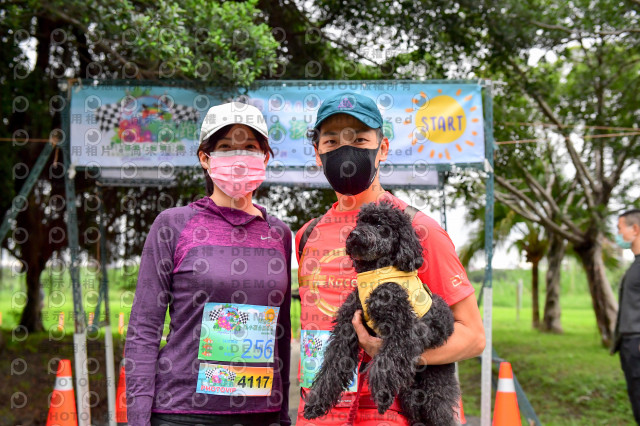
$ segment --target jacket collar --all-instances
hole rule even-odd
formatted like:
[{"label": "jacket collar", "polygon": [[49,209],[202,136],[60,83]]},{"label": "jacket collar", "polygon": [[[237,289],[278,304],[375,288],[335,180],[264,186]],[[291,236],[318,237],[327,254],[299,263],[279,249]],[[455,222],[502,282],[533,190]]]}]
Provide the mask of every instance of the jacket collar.
[{"label": "jacket collar", "polygon": [[196,208],[207,209],[213,212],[221,217],[231,224],[235,226],[245,225],[255,219],[264,219],[268,224],[267,216],[267,212],[265,207],[252,203],[262,214],[261,218],[243,211],[243,210],[227,207],[217,205],[210,197],[206,196],[194,203]]}]

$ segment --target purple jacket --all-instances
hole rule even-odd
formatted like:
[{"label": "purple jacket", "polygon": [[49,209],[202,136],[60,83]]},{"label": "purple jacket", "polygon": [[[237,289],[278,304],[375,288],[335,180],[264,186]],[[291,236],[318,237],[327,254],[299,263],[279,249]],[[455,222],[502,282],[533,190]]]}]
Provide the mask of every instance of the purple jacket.
[{"label": "purple jacket", "polygon": [[[142,254],[136,291],[129,322],[125,350],[127,416],[129,425],[149,425],[151,413],[220,414],[254,413],[280,411],[282,425],[290,425],[288,402],[291,327],[290,316],[291,288],[291,231],[283,222],[267,213],[264,207],[255,205],[262,213],[262,217],[251,215],[240,210],[218,206],[207,196],[186,206],[166,209],[157,216],[146,239]],[[196,393],[199,362],[213,362],[198,359],[201,323],[205,303],[220,302],[280,307],[277,322],[274,363],[250,364],[246,366],[269,366],[274,368],[271,396],[237,397]],[[171,319],[166,345],[159,351],[167,305]],[[215,361],[229,366],[229,362]]]}]

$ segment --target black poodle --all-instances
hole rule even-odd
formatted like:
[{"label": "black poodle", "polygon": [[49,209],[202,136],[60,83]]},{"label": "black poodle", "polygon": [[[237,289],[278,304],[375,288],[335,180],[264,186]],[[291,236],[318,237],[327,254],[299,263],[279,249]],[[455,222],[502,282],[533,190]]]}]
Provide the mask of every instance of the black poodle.
[{"label": "black poodle", "polygon": [[418,366],[418,358],[425,349],[438,347],[444,344],[454,330],[454,319],[448,304],[439,296],[431,293],[417,278],[417,271],[423,264],[422,247],[408,215],[388,202],[366,204],[360,209],[355,227],[346,240],[346,250],[358,275],[358,288],[352,292],[337,313],[322,365],[305,400],[304,417],[309,420],[325,415],[339,400],[341,393],[346,390],[353,378],[359,354],[359,344],[352,322],[355,311],[361,308],[368,332],[383,339],[382,348],[363,370],[367,372],[370,391],[380,414],[386,412],[397,395],[404,415],[413,423],[440,426],[453,424],[460,395],[454,364]]}]

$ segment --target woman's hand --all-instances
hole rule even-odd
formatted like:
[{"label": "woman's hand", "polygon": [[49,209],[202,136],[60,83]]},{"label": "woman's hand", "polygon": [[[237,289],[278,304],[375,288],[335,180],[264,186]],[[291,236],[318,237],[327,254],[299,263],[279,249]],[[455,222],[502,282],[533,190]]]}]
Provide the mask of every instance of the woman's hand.
[{"label": "woman's hand", "polygon": [[362,310],[357,310],[354,315],[352,319],[352,323],[356,332],[359,341],[359,345],[369,356],[373,358],[377,354],[380,349],[382,345],[382,339],[374,336],[371,336],[367,330],[364,326],[362,322]]}]

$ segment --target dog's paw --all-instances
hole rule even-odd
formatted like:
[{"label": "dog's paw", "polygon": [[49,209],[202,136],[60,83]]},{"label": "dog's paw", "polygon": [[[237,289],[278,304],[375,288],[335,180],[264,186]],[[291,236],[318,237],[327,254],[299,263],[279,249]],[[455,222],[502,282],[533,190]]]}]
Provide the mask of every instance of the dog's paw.
[{"label": "dog's paw", "polygon": [[369,371],[369,383],[372,390],[387,391],[394,395],[406,388],[411,384],[413,376],[409,369],[401,367],[405,364],[399,361],[395,364],[393,359],[382,356],[378,356],[374,358]]},{"label": "dog's paw", "polygon": [[322,416],[326,414],[328,410],[324,410],[320,405],[316,404],[306,404],[304,408],[303,417],[308,420],[311,420]]},{"label": "dog's paw", "polygon": [[389,391],[385,389],[379,389],[374,394],[372,390],[372,398],[376,404],[379,414],[383,414],[390,408],[396,396]]},{"label": "dog's paw", "polygon": [[398,399],[403,412],[407,418],[411,421],[411,424],[415,426],[421,424],[421,411],[426,402],[427,395],[426,392],[421,389],[409,388],[399,394]]}]

